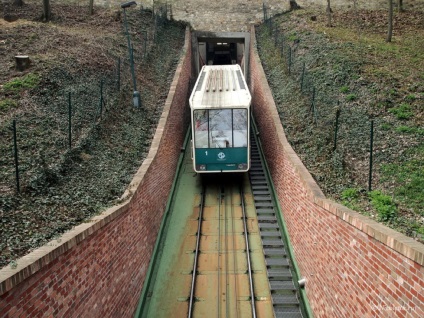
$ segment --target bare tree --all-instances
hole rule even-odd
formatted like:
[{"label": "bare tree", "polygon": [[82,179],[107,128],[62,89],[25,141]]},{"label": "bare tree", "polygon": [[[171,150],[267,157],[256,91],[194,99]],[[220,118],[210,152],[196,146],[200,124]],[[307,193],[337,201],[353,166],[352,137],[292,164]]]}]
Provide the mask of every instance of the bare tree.
[{"label": "bare tree", "polygon": [[332,26],[332,11],[330,3],[330,0],[327,0],[327,7],[326,11],[327,15],[327,26],[330,27]]},{"label": "bare tree", "polygon": [[389,0],[388,20],[388,31],[387,35],[386,42],[391,42],[393,30],[393,0]]},{"label": "bare tree", "polygon": [[296,0],[289,0],[290,8],[290,10],[296,10],[302,8],[297,4]]}]

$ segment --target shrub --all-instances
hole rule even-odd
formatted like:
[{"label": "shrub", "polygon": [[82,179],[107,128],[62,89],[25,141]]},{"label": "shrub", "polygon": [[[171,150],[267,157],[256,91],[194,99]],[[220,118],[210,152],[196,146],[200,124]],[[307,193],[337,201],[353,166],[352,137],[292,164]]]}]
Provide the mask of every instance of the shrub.
[{"label": "shrub", "polygon": [[348,101],[352,101],[357,99],[357,95],[352,93],[350,95],[349,93],[346,97],[347,102]]},{"label": "shrub", "polygon": [[412,117],[413,115],[410,105],[404,103],[399,106],[400,107],[395,107],[390,109],[389,112],[395,115],[397,119],[402,120],[406,120]]},{"label": "shrub", "polygon": [[23,77],[15,79],[9,82],[5,83],[3,87],[6,92],[17,92],[23,89],[28,89],[33,88],[37,86],[39,82],[39,76],[34,74],[30,73]]},{"label": "shrub", "polygon": [[371,200],[371,204],[376,210],[378,214],[379,221],[389,221],[394,219],[397,215],[397,208],[391,197],[382,193],[382,192],[378,190],[375,190],[368,193],[369,197]]},{"label": "shrub", "polygon": [[382,130],[386,130],[386,131],[391,129],[393,127],[388,123],[383,123],[382,125],[381,123],[381,128]]},{"label": "shrub", "polygon": [[352,201],[350,200],[357,199],[359,196],[359,190],[355,188],[348,188],[344,190],[343,191],[341,195],[342,199],[345,200]]},{"label": "shrub", "polygon": [[17,102],[15,100],[11,99],[5,99],[0,101],[0,113],[3,112],[7,112],[8,110],[17,106]]},{"label": "shrub", "polygon": [[419,128],[415,127],[411,127],[402,125],[396,128],[396,132],[402,133],[415,134],[423,135],[424,133],[424,129]]},{"label": "shrub", "polygon": [[405,99],[406,101],[413,102],[416,98],[417,97],[413,94],[410,94],[406,96]]},{"label": "shrub", "polygon": [[340,88],[340,92],[345,93],[347,93],[349,91],[349,87],[345,86],[343,86]]},{"label": "shrub", "polygon": [[343,190],[341,194],[342,204],[347,207],[354,210],[358,210],[357,201],[357,200],[359,197],[359,190],[355,188],[348,188],[344,190]]}]

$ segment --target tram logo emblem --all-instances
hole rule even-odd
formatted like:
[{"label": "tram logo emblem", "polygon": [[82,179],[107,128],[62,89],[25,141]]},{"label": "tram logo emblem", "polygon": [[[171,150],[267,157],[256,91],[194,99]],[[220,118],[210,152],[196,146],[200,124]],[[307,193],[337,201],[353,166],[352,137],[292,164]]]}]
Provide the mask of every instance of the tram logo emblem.
[{"label": "tram logo emblem", "polygon": [[218,155],[217,154],[219,160],[225,160],[225,154],[223,152],[219,152]]}]

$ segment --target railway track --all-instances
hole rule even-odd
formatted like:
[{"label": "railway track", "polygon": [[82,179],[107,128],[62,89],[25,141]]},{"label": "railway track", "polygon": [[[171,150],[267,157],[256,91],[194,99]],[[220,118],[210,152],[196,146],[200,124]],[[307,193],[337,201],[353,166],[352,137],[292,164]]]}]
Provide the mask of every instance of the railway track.
[{"label": "railway track", "polygon": [[[253,274],[250,253],[248,231],[242,182],[242,177],[234,181],[218,186],[210,179],[203,188],[201,202],[199,207],[198,230],[189,307],[188,317],[193,317],[195,309],[195,290],[203,287],[196,284],[196,277],[205,270],[198,263],[199,255],[205,252],[203,264],[216,263],[216,272],[210,275],[209,282],[203,286],[211,286],[213,281],[217,282],[215,299],[217,312],[211,317],[256,317],[255,295],[252,276]],[[298,296],[297,285],[291,269],[291,261],[287,254],[282,232],[276,214],[275,206],[256,140],[251,136],[251,154],[252,164],[249,174],[258,227],[260,235],[274,314],[274,317],[288,317],[299,318],[303,317]],[[243,284],[242,280],[248,282],[249,295],[243,295],[251,300],[249,313],[245,307],[242,314],[237,299],[241,297],[240,291],[236,290],[238,285]],[[217,229],[216,245],[217,249],[211,252],[207,244],[201,244],[201,236],[211,236],[211,225],[213,219],[213,227]],[[207,217],[203,216],[204,208],[209,205],[217,208]],[[202,220],[208,220],[208,230],[202,230]],[[205,191],[212,191],[212,195],[208,197],[209,202],[205,202],[207,196]],[[243,255],[236,253],[240,250],[244,251]],[[239,221],[243,225],[235,225]],[[242,241],[239,236],[243,236],[243,246]]]},{"label": "railway track", "polygon": [[182,171],[176,183],[176,192],[167,217],[164,220],[162,235],[158,240],[154,260],[150,265],[136,317],[265,317],[304,317],[298,297],[297,282],[292,274],[291,264],[281,230],[271,190],[256,141],[252,138],[251,158],[252,165],[249,173],[206,175],[193,174],[189,148],[184,155]]},{"label": "railway track", "polygon": [[188,317],[256,317],[256,311],[254,301],[255,297],[253,289],[252,266],[249,252],[249,241],[247,235],[247,222],[244,199],[242,188],[237,181],[219,185],[213,179],[208,181],[208,185],[203,187],[199,208],[198,227],[192,275],[192,280],[188,311]]}]

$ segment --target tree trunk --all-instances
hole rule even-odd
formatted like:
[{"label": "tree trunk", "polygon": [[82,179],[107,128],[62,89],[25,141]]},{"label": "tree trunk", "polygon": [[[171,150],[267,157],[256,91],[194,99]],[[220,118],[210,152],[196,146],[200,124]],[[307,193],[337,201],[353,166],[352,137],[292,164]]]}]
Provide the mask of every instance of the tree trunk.
[{"label": "tree trunk", "polygon": [[16,68],[17,70],[22,72],[23,71],[27,69],[30,65],[30,60],[28,56],[24,55],[17,55],[19,56],[15,56]]},{"label": "tree trunk", "polygon": [[398,12],[402,12],[404,11],[403,6],[403,0],[399,0],[397,1],[398,5]]},{"label": "tree trunk", "polygon": [[94,0],[89,0],[89,14],[92,15],[93,15],[94,11]]},{"label": "tree trunk", "polygon": [[296,10],[302,8],[297,4],[296,0],[289,0],[290,8],[290,10]]},{"label": "tree trunk", "polygon": [[389,0],[389,4],[388,19],[388,31],[387,35],[386,42],[391,42],[393,29],[393,0]]},{"label": "tree trunk", "polygon": [[51,17],[50,0],[43,0],[43,21],[47,22],[50,21]]},{"label": "tree trunk", "polygon": [[331,9],[330,0],[327,0],[327,7],[326,11],[327,13],[327,17],[328,23],[327,21],[327,26],[330,27],[332,26],[332,17],[331,15],[332,11]]},{"label": "tree trunk", "polygon": [[24,5],[24,4],[23,0],[14,0],[13,5],[18,6],[20,7]]}]

